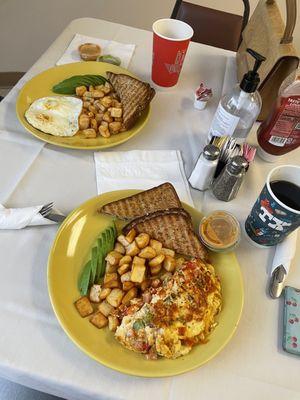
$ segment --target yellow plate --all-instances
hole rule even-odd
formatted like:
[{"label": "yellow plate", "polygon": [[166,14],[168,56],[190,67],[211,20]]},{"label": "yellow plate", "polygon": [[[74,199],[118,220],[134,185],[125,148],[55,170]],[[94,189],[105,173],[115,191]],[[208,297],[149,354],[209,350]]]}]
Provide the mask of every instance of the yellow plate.
[{"label": "yellow plate", "polygon": [[96,74],[106,76],[106,71],[111,71],[117,73],[124,73],[136,77],[125,69],[114,65],[100,62],[78,62],[54,67],[47,70],[38,75],[33,78],[23,86],[17,100],[16,107],[17,116],[25,129],[38,138],[44,141],[58,146],[71,148],[88,150],[93,149],[98,149],[98,150],[115,146],[128,140],[137,134],[145,125],[149,117],[150,107],[145,110],[132,129],[122,133],[113,136],[109,138],[98,137],[94,139],[87,139],[74,136],[72,137],[59,137],[44,133],[30,125],[25,118],[25,113],[32,102],[41,97],[58,95],[51,91],[53,86],[63,80],[75,75]]},{"label": "yellow plate", "polygon": [[[223,308],[218,317],[218,325],[211,335],[208,344],[195,346],[189,354],[175,360],[161,359],[154,361],[147,361],[143,355],[135,353],[126,349],[115,340],[113,334],[106,328],[98,331],[88,320],[80,317],[73,304],[80,296],[77,286],[78,278],[92,246],[99,233],[109,225],[111,218],[97,213],[97,208],[106,203],[139,192],[135,190],[126,190],[107,193],[93,198],[86,202],[71,213],[59,229],[48,260],[48,288],[53,308],[62,327],[75,344],[91,357],[106,366],[127,374],[148,377],[159,377],[177,375],[198,367],[211,359],[225,346],[232,336],[238,324],[241,315],[243,304],[243,285],[239,265],[233,253],[223,254],[211,254],[213,263],[221,280],[223,300]],[[201,218],[201,213],[183,203],[184,208],[191,214],[196,228]]]}]

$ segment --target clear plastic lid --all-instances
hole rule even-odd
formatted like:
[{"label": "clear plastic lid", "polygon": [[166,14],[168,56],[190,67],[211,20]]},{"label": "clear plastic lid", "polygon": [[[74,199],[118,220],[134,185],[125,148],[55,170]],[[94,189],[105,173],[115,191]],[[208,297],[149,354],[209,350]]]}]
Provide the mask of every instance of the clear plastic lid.
[{"label": "clear plastic lid", "polygon": [[240,239],[240,226],[238,220],[231,214],[225,211],[215,211],[205,217],[201,220],[199,232],[202,240],[204,244],[208,247],[213,250],[218,250],[227,249],[232,247],[236,245]]}]

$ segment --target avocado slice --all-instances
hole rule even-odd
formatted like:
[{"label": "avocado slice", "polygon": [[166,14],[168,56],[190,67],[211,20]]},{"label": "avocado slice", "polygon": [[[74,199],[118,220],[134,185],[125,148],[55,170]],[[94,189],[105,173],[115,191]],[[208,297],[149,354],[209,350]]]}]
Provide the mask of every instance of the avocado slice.
[{"label": "avocado slice", "polygon": [[92,248],[91,259],[91,285],[95,283],[96,276],[97,272],[98,258],[98,246],[97,248],[96,246]]},{"label": "avocado slice", "polygon": [[81,295],[83,296],[87,295],[87,294],[89,287],[91,276],[91,260],[89,260],[85,265],[80,276],[78,285]]},{"label": "avocado slice", "polygon": [[104,239],[102,234],[101,237],[97,239],[98,253],[98,261],[97,268],[96,281],[99,282],[100,278],[104,275],[105,271],[105,262],[104,243]]}]

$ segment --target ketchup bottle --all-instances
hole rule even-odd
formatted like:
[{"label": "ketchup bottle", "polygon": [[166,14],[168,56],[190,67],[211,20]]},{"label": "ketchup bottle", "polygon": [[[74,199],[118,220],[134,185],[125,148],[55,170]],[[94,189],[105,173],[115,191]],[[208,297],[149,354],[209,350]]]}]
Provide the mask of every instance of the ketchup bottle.
[{"label": "ketchup bottle", "polygon": [[258,154],[263,160],[270,162],[274,162],[281,156],[297,148],[300,144],[300,68],[291,73],[283,82],[279,90],[279,96],[269,116],[260,126],[257,132],[258,144],[259,142]]}]

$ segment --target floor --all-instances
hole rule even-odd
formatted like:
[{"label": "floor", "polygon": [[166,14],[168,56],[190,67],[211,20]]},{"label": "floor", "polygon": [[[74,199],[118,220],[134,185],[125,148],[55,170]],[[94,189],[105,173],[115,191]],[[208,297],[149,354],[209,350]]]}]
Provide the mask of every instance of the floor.
[{"label": "floor", "polygon": [[[170,16],[175,0],[149,0],[91,0],[87,1],[83,0],[0,0],[0,46],[1,50],[0,65],[0,71],[26,71],[39,57],[72,19],[83,17],[94,17],[150,30],[154,20]],[[58,398],[12,383],[0,378],[0,400],[54,400]],[[193,0],[194,3],[220,9],[225,8],[229,12],[242,14],[242,1],[230,0],[223,2],[216,0]],[[298,25],[294,34],[297,46],[300,50],[300,30]],[[252,11],[258,0],[250,0]],[[280,7],[283,11],[285,0],[279,0]]]}]

